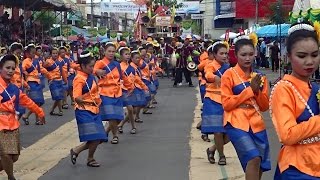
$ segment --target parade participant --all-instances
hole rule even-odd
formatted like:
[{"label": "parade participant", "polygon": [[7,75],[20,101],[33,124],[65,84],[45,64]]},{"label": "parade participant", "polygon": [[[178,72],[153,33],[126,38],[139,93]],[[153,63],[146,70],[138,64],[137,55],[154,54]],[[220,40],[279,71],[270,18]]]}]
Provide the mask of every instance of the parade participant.
[{"label": "parade participant", "polygon": [[82,144],[70,150],[70,155],[72,164],[76,164],[77,156],[83,151],[88,149],[87,166],[92,167],[100,167],[100,165],[94,158],[94,154],[98,146],[101,142],[106,140],[107,138],[99,112],[99,107],[101,103],[99,92],[99,88],[97,83],[93,74],[93,68],[95,63],[95,59],[92,54],[88,51],[84,51],[80,56],[78,63],[80,64],[81,70],[79,70],[74,80],[74,84],[73,92],[76,104],[75,105],[75,114],[78,127],[79,136],[80,142],[84,142]]},{"label": "parade participant", "polygon": [[[24,74],[26,77],[26,81],[28,84],[30,88],[28,92],[27,93],[30,99],[32,99],[40,108],[45,102],[43,92],[43,88],[41,84],[40,77],[40,73],[45,74],[47,75],[48,73],[46,69],[42,67],[37,59],[33,59],[35,58],[36,47],[32,44],[30,44],[29,46],[28,44],[26,51],[25,50],[26,55],[26,59],[23,60],[22,65],[22,70]],[[23,115],[22,114],[22,119],[26,125],[29,125],[29,119],[28,121],[29,116],[33,113],[30,110],[29,112]],[[36,118],[36,125],[43,125],[38,119],[37,115]]]},{"label": "parade participant", "polygon": [[158,72],[160,68],[157,65],[157,58],[154,54],[154,46],[152,43],[148,43],[146,44],[147,54],[151,57],[146,59],[148,59],[148,63],[150,72],[150,83],[149,85],[147,81],[146,84],[149,88],[151,95],[151,100],[149,105],[148,108],[154,108],[156,107],[151,104],[157,104],[157,102],[155,98],[157,91],[158,85],[159,87],[159,82],[157,76],[157,72]]},{"label": "parade participant", "polygon": [[203,107],[201,129],[202,134],[214,134],[214,145],[206,150],[208,159],[211,164],[215,163],[214,155],[216,150],[218,151],[220,157],[218,163],[220,165],[226,165],[226,158],[223,150],[224,144],[228,143],[229,139],[225,133],[226,132],[223,126],[223,109],[221,103],[221,78],[224,73],[230,66],[227,64],[228,42],[219,41],[208,47],[208,51],[209,57],[208,63],[205,67],[204,70],[206,82],[206,90],[205,97],[203,103]]},{"label": "parade participant", "polygon": [[149,89],[145,84],[142,79],[142,73],[139,67],[140,62],[141,58],[139,51],[132,51],[131,54],[131,58],[132,62],[129,64],[134,68],[135,72],[134,83],[135,88],[133,93],[134,93],[136,98],[134,104],[133,104],[135,116],[135,122],[139,123],[143,123],[143,120],[140,119],[139,116],[142,106],[143,108],[147,103],[146,99],[145,94],[150,94]]},{"label": "parade participant", "polygon": [[261,179],[262,172],[270,170],[271,168],[268,139],[263,118],[261,111],[266,111],[268,108],[268,82],[266,77],[251,68],[254,61],[255,53],[255,46],[257,43],[257,36],[253,33],[248,36],[241,36],[236,39],[235,48],[235,52],[238,62],[236,66],[226,71],[222,77],[221,82],[221,91],[222,105],[224,109],[224,124],[227,134],[237,153],[247,180],[254,180]]},{"label": "parade participant", "polygon": [[13,169],[13,164],[18,160],[20,153],[20,139],[19,126],[17,107],[21,105],[29,109],[33,112],[38,115],[40,123],[45,123],[45,116],[44,111],[40,108],[25,94],[15,85],[10,82],[14,75],[18,60],[14,55],[5,55],[0,60],[0,102],[1,100],[0,109],[0,157],[1,155],[0,171],[4,170],[7,175],[9,180],[15,180]]},{"label": "parade participant", "polygon": [[[63,116],[62,105],[62,101],[64,97],[63,80],[64,79],[66,79],[65,75],[62,71],[60,67],[60,63],[58,55],[59,50],[56,48],[52,48],[50,54],[51,52],[51,56],[48,60],[47,58],[43,64],[43,67],[48,71],[49,75],[49,80],[48,78],[49,83],[49,87],[51,94],[52,99],[54,102],[50,110],[50,115],[55,116]],[[55,112],[55,109],[58,107],[59,113]]]},{"label": "parade participant", "polygon": [[[44,59],[42,50],[41,46],[36,46],[35,61],[38,61],[40,65],[40,67],[42,66],[43,68],[43,63]],[[44,74],[40,73],[39,76],[40,76],[40,80],[42,88],[45,88],[45,83],[46,79]],[[38,72],[40,72],[39,70]]]},{"label": "parade participant", "polygon": [[133,92],[135,88],[133,79],[135,75],[135,71],[133,67],[131,66],[130,65],[130,59],[131,55],[130,53],[130,49],[126,47],[120,47],[118,53],[119,51],[120,59],[121,63],[120,63],[122,74],[123,84],[122,88],[123,98],[123,104],[127,111],[127,115],[124,120],[123,122],[122,120],[118,126],[118,129],[119,133],[123,133],[123,126],[128,120],[131,124],[132,128],[130,132],[132,134],[136,134],[136,128],[134,120],[134,116],[133,105],[135,102],[135,95]]},{"label": "parade participant", "polygon": [[[139,49],[141,56],[140,64],[139,67],[141,71],[143,81],[148,88],[149,90],[145,97],[146,97],[146,105],[143,109],[143,114],[153,114],[148,109],[151,104],[152,95],[151,94],[152,92],[155,93],[155,85],[154,87],[151,81],[151,74],[148,62],[149,62],[150,57],[148,57],[147,50],[145,47],[140,47]],[[136,115],[136,122],[138,121],[139,123],[140,119],[139,114],[138,112]]]},{"label": "parade participant", "polygon": [[318,67],[320,61],[318,44],[319,44],[320,23],[314,22],[314,28],[311,24],[301,23],[293,24],[288,31],[287,48],[287,54],[292,66],[292,71],[291,75],[286,75],[276,84],[271,92],[270,99],[270,112],[274,126],[279,138],[279,140],[282,145],[278,158],[278,167],[274,179],[280,180],[291,179],[320,179],[320,160],[318,154],[320,145],[319,144],[320,136],[319,138],[320,125],[319,106],[320,96],[318,84],[309,82],[312,75]]},{"label": "parade participant", "polygon": [[68,61],[70,61],[66,56],[67,49],[63,46],[59,48],[59,64],[58,64],[60,68],[61,73],[65,76],[62,76],[67,78],[63,78],[63,84],[64,98],[62,102],[62,108],[64,109],[68,109],[69,107],[68,103],[67,102],[67,98],[69,94],[72,94],[72,88],[69,89],[68,81],[69,75],[70,62]]},{"label": "parade participant", "polygon": [[94,67],[94,72],[99,78],[98,84],[101,89],[100,93],[102,102],[100,109],[101,119],[104,121],[109,121],[109,126],[105,128],[107,135],[111,131],[113,135],[112,144],[119,144],[119,139],[117,135],[117,131],[118,131],[117,127],[120,121],[124,120],[123,102],[122,93],[122,76],[120,64],[114,60],[114,57],[116,49],[115,45],[111,41],[105,45],[105,57],[101,60],[97,61]]},{"label": "parade participant", "polygon": [[[24,92],[29,89],[29,87],[22,72],[22,60],[21,62],[22,56],[23,48],[22,44],[15,42],[16,43],[12,43],[9,48],[10,53],[15,56],[18,60],[17,67],[15,70],[15,72],[11,80],[11,83],[15,84],[18,88],[19,87],[22,92]],[[25,112],[26,110],[24,107],[20,106],[17,109],[18,112],[19,110],[19,120]]]}]

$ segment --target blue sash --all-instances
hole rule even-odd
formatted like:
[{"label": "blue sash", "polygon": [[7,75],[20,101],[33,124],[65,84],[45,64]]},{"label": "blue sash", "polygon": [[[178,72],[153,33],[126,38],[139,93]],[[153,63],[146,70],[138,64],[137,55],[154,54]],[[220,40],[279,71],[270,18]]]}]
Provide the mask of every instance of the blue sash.
[{"label": "blue sash", "polygon": [[39,74],[40,72],[40,65],[38,60],[36,58],[34,61],[33,59],[32,66],[26,69],[27,72],[30,73],[34,71],[36,67],[38,71]]},{"label": "blue sash", "polygon": [[[10,100],[9,94],[12,98],[14,96],[16,97],[14,102],[14,106],[15,110],[18,110],[19,106],[19,98],[20,92],[19,88],[15,85],[10,83],[6,89],[6,91],[4,90],[0,95],[2,98],[1,103],[4,103]],[[7,93],[8,91],[9,95]]]},{"label": "blue sash", "polygon": [[[242,83],[239,84],[233,87],[232,90],[234,95],[238,95],[241,94],[242,91],[246,88],[250,86],[250,82],[248,81],[246,82],[244,82],[244,83],[246,87],[244,87]],[[259,74],[264,76],[264,74],[256,70],[252,71],[255,72]],[[261,90],[265,87],[261,86],[263,87],[260,87],[260,91]]]},{"label": "blue sash", "polygon": [[89,90],[86,84],[82,89],[82,94],[88,93],[91,89],[94,81],[95,81],[95,77],[94,76],[90,74],[86,80],[86,82],[88,85],[90,89]]},{"label": "blue sash", "polygon": [[119,76],[120,74],[120,79],[122,79],[122,73],[121,68],[119,63],[115,61],[110,62],[109,64],[105,64],[107,65],[102,69],[104,70],[108,73],[107,74],[113,71],[114,68],[118,68]]}]

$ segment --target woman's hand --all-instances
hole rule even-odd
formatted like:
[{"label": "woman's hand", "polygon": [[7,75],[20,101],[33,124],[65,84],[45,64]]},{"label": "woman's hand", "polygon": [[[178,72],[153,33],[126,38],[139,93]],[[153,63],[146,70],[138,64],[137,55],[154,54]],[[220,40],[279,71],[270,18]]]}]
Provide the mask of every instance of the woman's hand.
[{"label": "woman's hand", "polygon": [[84,109],[85,109],[84,102],[82,98],[83,97],[77,97],[76,99],[75,97],[75,102],[76,102],[78,106]]},{"label": "woman's hand", "polygon": [[215,76],[214,79],[214,83],[215,87],[220,88],[221,86],[221,78],[219,76]]},{"label": "woman's hand", "polygon": [[261,75],[258,74],[254,77],[253,78],[250,83],[250,86],[255,94],[257,94],[259,91],[260,85],[262,81],[261,79]]}]

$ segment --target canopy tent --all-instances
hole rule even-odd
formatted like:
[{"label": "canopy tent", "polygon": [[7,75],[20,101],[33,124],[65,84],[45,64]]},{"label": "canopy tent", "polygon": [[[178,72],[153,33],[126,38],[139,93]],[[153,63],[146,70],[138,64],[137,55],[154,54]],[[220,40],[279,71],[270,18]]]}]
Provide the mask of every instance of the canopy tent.
[{"label": "canopy tent", "polygon": [[[281,24],[277,25],[267,25],[260,28],[256,31],[256,33],[258,36],[259,37],[275,37],[279,36],[284,37],[288,36],[288,31],[291,25],[289,24]],[[280,33],[281,31],[281,35]]]},{"label": "canopy tent", "polygon": [[[72,26],[71,29],[71,35],[76,35],[81,34],[85,37],[91,37],[91,33],[90,35],[87,30],[79,28],[75,26]],[[60,27],[57,27],[55,28],[50,31],[50,35],[53,36],[57,36],[61,35],[60,32],[61,34],[60,29]]]},{"label": "canopy tent", "polygon": [[[229,38],[232,39],[236,38],[238,35],[238,34],[233,32],[229,32]],[[221,35],[220,38],[220,39],[224,39],[226,35],[225,33]]]},{"label": "canopy tent", "polygon": [[290,22],[292,23],[296,23],[298,20],[303,21],[309,21],[311,22],[320,21],[320,1],[318,0],[306,0],[302,1],[300,0],[296,0],[293,7],[292,11],[290,13]]},{"label": "canopy tent", "polygon": [[63,0],[0,0],[0,4],[3,5],[10,7],[17,7],[22,9],[26,9],[33,10],[37,11],[46,9],[46,10],[65,11],[69,10],[71,8],[67,8]]}]

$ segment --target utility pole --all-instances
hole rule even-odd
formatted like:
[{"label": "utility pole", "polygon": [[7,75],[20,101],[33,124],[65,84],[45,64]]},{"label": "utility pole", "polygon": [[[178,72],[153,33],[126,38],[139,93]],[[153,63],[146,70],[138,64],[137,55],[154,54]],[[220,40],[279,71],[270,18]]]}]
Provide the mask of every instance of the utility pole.
[{"label": "utility pole", "polygon": [[255,22],[256,26],[258,23],[258,19],[259,13],[258,15],[259,7],[259,2],[262,0],[255,0],[255,6],[256,4],[255,11]]},{"label": "utility pole", "polygon": [[91,0],[91,28],[95,27],[94,26],[93,21],[94,17],[93,12],[94,14],[94,7],[93,0]]}]

